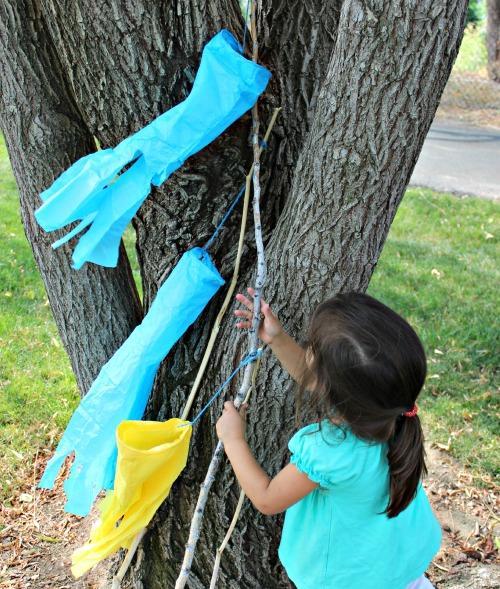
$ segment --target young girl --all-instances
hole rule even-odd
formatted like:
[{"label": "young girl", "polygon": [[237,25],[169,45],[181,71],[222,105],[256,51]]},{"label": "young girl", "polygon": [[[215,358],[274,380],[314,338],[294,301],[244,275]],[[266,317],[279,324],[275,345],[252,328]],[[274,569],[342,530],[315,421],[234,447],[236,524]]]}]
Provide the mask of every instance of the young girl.
[{"label": "young girl", "polygon": [[[262,300],[262,316],[259,337],[268,344],[283,366],[299,384],[297,413],[302,405],[313,410],[318,420],[298,430],[289,441],[291,462],[271,480],[256,461],[245,439],[245,405],[239,414],[232,402],[227,401],[216,428],[241,487],[257,509],[268,516],[287,510],[278,554],[290,578],[299,589],[412,589],[433,587],[423,574],[441,545],[441,531],[420,481],[426,472],[422,431],[415,402],[426,377],[426,358],[420,339],[406,321],[382,303],[367,295],[352,293],[339,295],[320,304],[312,317],[307,345],[303,349],[286,333],[268,305]],[[235,298],[247,308],[234,311],[240,319],[236,326],[247,329],[251,323],[252,301],[240,294]]]}]

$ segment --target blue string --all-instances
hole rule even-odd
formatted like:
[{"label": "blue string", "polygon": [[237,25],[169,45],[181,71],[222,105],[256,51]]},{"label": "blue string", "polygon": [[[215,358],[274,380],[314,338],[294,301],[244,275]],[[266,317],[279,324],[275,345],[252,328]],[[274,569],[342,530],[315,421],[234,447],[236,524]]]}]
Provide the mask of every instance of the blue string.
[{"label": "blue string", "polygon": [[[221,220],[215,229],[212,235],[203,247],[204,250],[208,250],[211,246],[218,235],[221,229],[229,217],[232,213],[235,207],[245,192],[246,184],[243,184],[236,196]],[[263,139],[259,141],[260,146],[264,149],[268,148],[268,143]]]},{"label": "blue string", "polygon": [[213,234],[207,242],[202,248],[206,250],[210,247],[220,231],[222,227],[225,223],[244,193],[245,191],[245,183],[241,188],[220,222],[215,229]]},{"label": "blue string", "polygon": [[243,358],[235,369],[225,381],[220,386],[205,405],[196,416],[194,419],[186,424],[182,424],[177,427],[183,427],[187,425],[193,425],[197,422],[210,406],[217,398],[230,382],[239,371],[243,367],[255,361],[260,357],[262,353],[262,349],[260,348],[255,351],[250,353],[245,357]]}]

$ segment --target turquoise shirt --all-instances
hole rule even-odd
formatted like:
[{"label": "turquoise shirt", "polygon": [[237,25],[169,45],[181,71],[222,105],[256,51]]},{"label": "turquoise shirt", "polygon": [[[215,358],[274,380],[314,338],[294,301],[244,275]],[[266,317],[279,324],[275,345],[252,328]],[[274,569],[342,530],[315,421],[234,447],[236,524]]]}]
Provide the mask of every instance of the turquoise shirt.
[{"label": "turquoise shirt", "polygon": [[366,442],[357,437],[344,425],[342,429],[323,419],[320,432],[317,422],[299,430],[289,441],[292,463],[320,486],[286,510],[279,552],[280,559],[290,579],[301,589],[402,589],[424,573],[439,548],[441,541],[441,528],[433,513],[423,487],[419,485],[416,496],[407,508],[393,519],[382,513],[387,507],[389,496],[389,474],[387,458],[387,444]]}]

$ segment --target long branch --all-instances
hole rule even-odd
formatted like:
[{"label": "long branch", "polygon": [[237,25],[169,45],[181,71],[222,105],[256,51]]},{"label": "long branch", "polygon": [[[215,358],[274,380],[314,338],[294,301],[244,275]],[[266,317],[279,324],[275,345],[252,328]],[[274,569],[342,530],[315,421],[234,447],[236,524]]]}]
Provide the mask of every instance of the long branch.
[{"label": "long branch", "polygon": [[[217,550],[209,589],[215,589],[219,573],[222,554],[226,546],[227,545],[238,520],[245,498],[245,492],[241,490],[239,499],[232,518],[230,525],[222,542]],[[252,383],[243,403],[247,403],[251,392],[256,390],[256,380],[262,357],[260,356],[254,366],[254,370],[252,376]]]},{"label": "long branch", "polygon": [[[256,104],[252,110],[252,123],[253,133],[252,138],[254,159],[253,174],[253,205],[255,229],[255,236],[257,251],[257,267],[252,325],[249,334],[249,353],[257,352],[258,334],[258,327],[260,323],[260,307],[261,295],[266,275],[266,271],[260,214],[260,154],[258,134],[259,128],[258,109]],[[180,573],[175,585],[175,589],[184,589],[189,576],[196,546],[200,533],[202,520],[210,488],[213,483],[223,455],[223,444],[220,440],[216,447],[205,478],[202,484],[192,520],[184,557]],[[245,369],[242,383],[234,401],[236,409],[240,406],[251,385],[253,368],[252,364],[248,364]],[[254,35],[253,61],[257,61],[256,35]],[[255,32],[255,15],[252,9],[252,27]]]}]

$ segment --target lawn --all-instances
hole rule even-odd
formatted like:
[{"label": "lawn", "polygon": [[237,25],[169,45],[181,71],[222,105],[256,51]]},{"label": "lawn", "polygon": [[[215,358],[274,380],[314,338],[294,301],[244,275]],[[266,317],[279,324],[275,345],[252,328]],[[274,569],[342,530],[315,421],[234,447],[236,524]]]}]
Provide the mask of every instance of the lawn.
[{"label": "lawn", "polygon": [[486,22],[485,20],[477,25],[470,24],[466,27],[458,55],[453,67],[453,72],[466,73],[475,73],[487,77],[487,56],[486,33]]},{"label": "lawn", "polygon": [[[409,319],[424,340],[429,357],[429,373],[421,405],[424,423],[432,439],[448,449],[478,476],[499,476],[498,425],[499,409],[495,386],[495,352],[498,348],[496,318],[499,314],[497,288],[499,273],[494,260],[498,258],[498,204],[473,198],[460,198],[427,190],[409,189],[398,212],[369,290]],[[54,324],[41,280],[37,272],[19,217],[17,193],[4,145],[0,142],[0,454],[3,458],[0,469],[0,494],[7,499],[30,471],[38,449],[50,446],[60,433],[78,400],[76,385]]]},{"label": "lawn", "polygon": [[499,308],[498,286],[500,277],[498,261],[499,204],[470,197],[460,198],[423,189],[409,189],[400,206],[368,291],[401,313],[416,329],[425,344],[428,360],[428,375],[422,400],[422,417],[434,440],[447,448],[466,465],[499,477],[499,427],[500,409],[498,392]]},{"label": "lawn", "polygon": [[32,463],[38,448],[48,445],[66,424],[77,402],[78,396],[74,378],[55,326],[41,279],[37,271],[20,221],[17,191],[3,141],[0,137],[0,457],[0,494],[4,497],[9,496],[9,489],[16,488],[18,480],[26,475],[25,470]]}]

